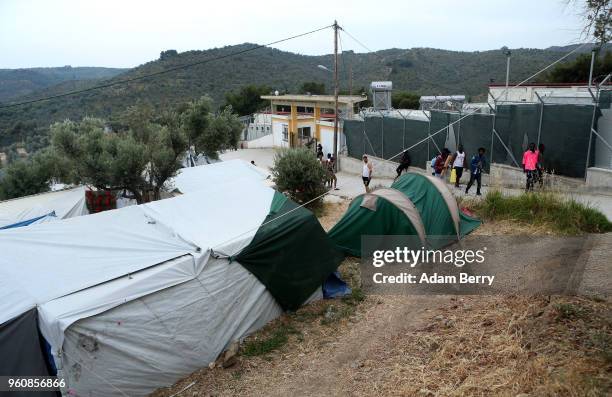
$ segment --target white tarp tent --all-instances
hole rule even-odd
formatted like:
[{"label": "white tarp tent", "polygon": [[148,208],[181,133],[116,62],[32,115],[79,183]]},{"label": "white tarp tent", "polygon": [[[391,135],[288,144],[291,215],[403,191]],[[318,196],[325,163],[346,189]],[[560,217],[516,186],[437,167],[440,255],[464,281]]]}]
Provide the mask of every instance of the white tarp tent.
[{"label": "white tarp tent", "polygon": [[0,228],[4,228],[23,223],[27,225],[69,218],[89,214],[86,204],[85,192],[87,187],[79,187],[52,192],[39,194],[0,202]]},{"label": "white tarp tent", "polygon": [[256,181],[241,180],[212,186],[186,195],[137,206],[23,228],[0,230],[0,325],[36,307],[38,311],[40,331],[50,346],[59,375],[67,380],[67,392],[90,396],[129,395],[145,395],[159,387],[168,385],[198,368],[208,365],[232,342],[255,330],[280,314],[282,309],[264,285],[238,262],[210,254],[214,251],[231,257],[250,244],[269,212],[276,191]]},{"label": "white tarp tent", "polygon": [[182,193],[186,193],[196,191],[211,186],[230,181],[241,181],[245,180],[258,181],[264,181],[270,177],[270,173],[243,160],[237,159],[217,163],[187,168],[182,168],[174,178],[166,183],[166,189],[170,191],[176,188]]}]

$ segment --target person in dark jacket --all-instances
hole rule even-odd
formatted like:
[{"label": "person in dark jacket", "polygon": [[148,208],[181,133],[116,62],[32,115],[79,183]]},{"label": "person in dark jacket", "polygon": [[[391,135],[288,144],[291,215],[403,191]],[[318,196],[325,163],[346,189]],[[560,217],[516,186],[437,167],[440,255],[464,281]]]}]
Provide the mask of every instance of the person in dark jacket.
[{"label": "person in dark jacket", "polygon": [[411,164],[411,158],[409,153],[408,150],[405,150],[402,155],[399,166],[398,166],[396,170],[397,174],[396,179],[400,177],[402,172],[404,171],[408,171],[409,167]]},{"label": "person in dark jacket", "polygon": [[481,183],[482,171],[486,165],[485,148],[480,147],[477,154],[473,156],[470,162],[470,179],[465,191],[466,194],[468,194],[471,187],[476,180],[477,183],[477,190],[476,195],[481,195]]}]

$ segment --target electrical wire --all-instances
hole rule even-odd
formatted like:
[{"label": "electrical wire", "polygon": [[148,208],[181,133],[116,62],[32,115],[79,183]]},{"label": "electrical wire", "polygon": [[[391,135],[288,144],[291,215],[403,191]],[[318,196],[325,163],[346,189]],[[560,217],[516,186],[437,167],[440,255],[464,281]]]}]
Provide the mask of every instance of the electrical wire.
[{"label": "electrical wire", "polygon": [[[535,77],[566,58],[587,44],[588,43],[583,43],[572,50],[563,56],[542,69],[533,74],[519,83],[511,87],[506,88],[500,95],[500,97],[504,95],[507,91],[511,89],[516,88]],[[463,116],[439,130],[430,135],[426,138],[405,149],[393,156],[386,160],[391,160],[400,155],[406,150],[410,150],[431,138],[439,133],[447,130],[449,126],[453,125],[470,116],[477,112],[477,109],[472,112],[468,112]]]},{"label": "electrical wire", "polygon": [[[568,57],[589,43],[582,43],[564,55],[540,70],[520,82],[512,87],[507,88],[500,94],[500,98],[509,90],[520,86]],[[455,124],[477,112],[477,109],[472,112],[468,112],[468,113],[439,130],[433,133],[428,135],[428,137],[416,143],[387,159],[387,160],[391,160],[402,154],[405,150],[410,150],[419,145],[425,142],[432,137],[442,132],[447,130],[449,126]],[[367,50],[372,52],[369,48],[362,43],[343,28],[340,29],[349,36],[353,40]]]},{"label": "electrical wire", "polygon": [[19,102],[0,105],[0,109],[4,109],[40,102],[69,96],[106,88],[141,80],[168,73],[193,67],[215,61],[228,58],[239,55],[269,46],[305,36],[333,27],[333,25],[328,25],[323,27],[289,37],[274,41],[269,43],[238,51],[218,57],[206,59],[201,61],[181,65],[156,72],[144,75],[112,82],[91,87],[85,89],[72,91],[42,98]]}]

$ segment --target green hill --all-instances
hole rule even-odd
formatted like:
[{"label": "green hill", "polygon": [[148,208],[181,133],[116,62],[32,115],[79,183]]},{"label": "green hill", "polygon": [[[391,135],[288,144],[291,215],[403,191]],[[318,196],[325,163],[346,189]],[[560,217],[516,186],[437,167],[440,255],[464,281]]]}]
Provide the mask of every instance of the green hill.
[{"label": "green hill", "polygon": [[113,77],[127,70],[123,69],[98,67],[77,67],[66,66],[62,67],[36,68],[14,69],[0,69],[0,102],[6,102],[10,100],[30,94],[41,89],[56,85],[65,81],[80,80],[103,79]]},{"label": "green hill", "polygon": [[[146,79],[67,97],[12,108],[0,109],[0,147],[16,142],[32,140],[32,134],[43,137],[50,123],[67,118],[79,119],[86,115],[109,118],[138,101],[147,102],[160,109],[205,95],[211,96],[217,105],[222,103],[225,93],[249,84],[264,84],[282,92],[295,92],[304,81],[321,81],[329,88],[332,84],[332,74],[316,66],[321,64],[331,68],[333,55],[307,56],[270,48],[262,48],[254,51]],[[354,93],[376,80],[392,80],[395,90],[410,90],[422,95],[466,94],[474,101],[485,100],[489,81],[504,82],[506,57],[498,50],[475,52],[462,52],[425,48],[389,49],[366,54],[349,52],[343,53],[340,63],[341,89],[346,90],[349,84],[348,74],[349,64],[352,70]],[[190,51],[143,64],[106,81],[115,81],[151,73],[184,64],[206,60],[254,47],[256,44],[244,44],[201,51]],[[559,51],[535,49],[514,49],[512,53],[511,81],[520,81],[559,57]],[[18,98],[13,101],[33,99],[90,86],[98,82],[90,81],[65,81]],[[34,146],[43,144],[40,138]]]}]

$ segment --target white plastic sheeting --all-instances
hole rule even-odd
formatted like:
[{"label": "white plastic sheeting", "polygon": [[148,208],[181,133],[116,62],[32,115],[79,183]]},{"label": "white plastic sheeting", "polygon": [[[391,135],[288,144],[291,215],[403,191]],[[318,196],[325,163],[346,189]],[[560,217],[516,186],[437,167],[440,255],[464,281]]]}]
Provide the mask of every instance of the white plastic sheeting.
[{"label": "white plastic sheeting", "polygon": [[270,174],[259,168],[243,160],[237,159],[217,163],[181,169],[176,177],[166,183],[166,188],[170,191],[176,188],[182,193],[187,193],[209,188],[221,183],[226,183],[229,181],[263,181],[268,178]]},{"label": "white plastic sheeting", "polygon": [[143,269],[195,251],[195,246],[179,239],[170,231],[150,222],[140,205],[116,210],[21,228],[0,230],[0,281],[4,284],[0,291],[0,324],[33,307],[57,298]]},{"label": "white plastic sheeting", "polygon": [[[0,202],[0,228],[6,226],[40,217],[45,217],[34,223],[40,223],[79,216],[88,214],[85,196],[86,187],[78,187],[76,188],[46,193]],[[51,216],[45,216],[53,212],[55,213],[55,217]]]},{"label": "white plastic sheeting", "polygon": [[248,245],[269,212],[274,191],[259,181],[246,179],[211,185],[182,196],[137,206],[23,228],[0,231],[0,324],[38,305],[41,332],[50,345],[61,375],[68,379],[68,389],[72,388],[80,395],[121,395],[111,384],[127,389],[129,395],[143,395],[162,385],[167,385],[215,359],[228,343],[258,328],[281,313],[281,309],[263,285],[238,263],[210,256],[211,250],[232,256]]},{"label": "white plastic sheeting", "polygon": [[202,273],[192,280],[137,299],[96,316],[86,318],[77,322],[66,330],[63,361],[63,374],[75,395],[101,396],[120,395],[108,382],[129,396],[143,396],[160,387],[170,385],[198,368],[206,367],[233,341],[242,338],[280,315],[282,310],[265,288],[256,278],[237,263],[228,264],[226,259],[210,259]]}]

